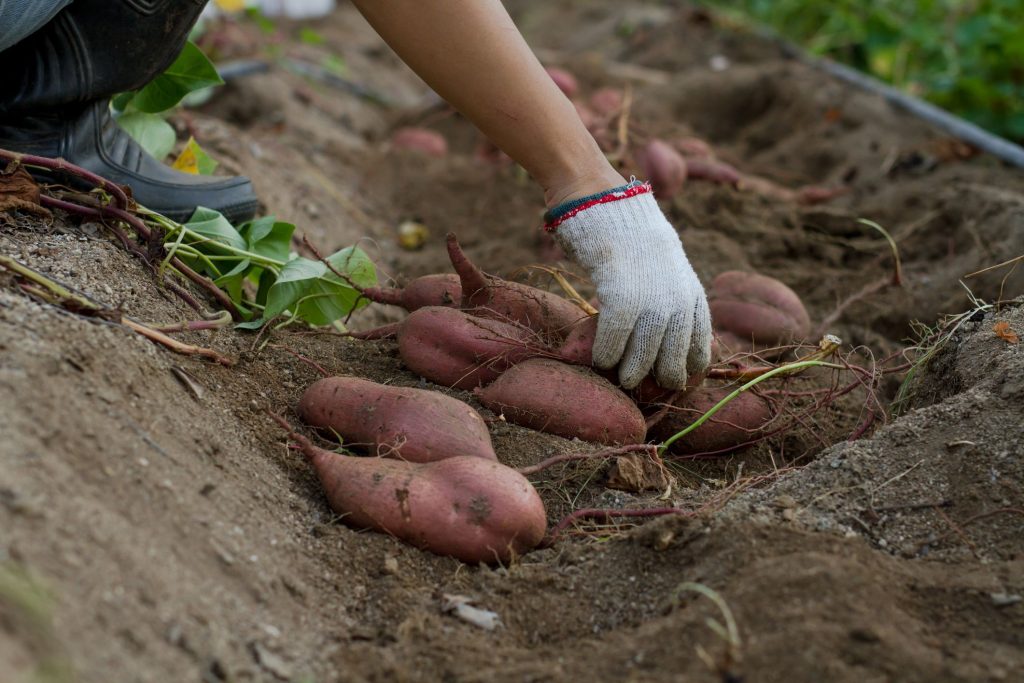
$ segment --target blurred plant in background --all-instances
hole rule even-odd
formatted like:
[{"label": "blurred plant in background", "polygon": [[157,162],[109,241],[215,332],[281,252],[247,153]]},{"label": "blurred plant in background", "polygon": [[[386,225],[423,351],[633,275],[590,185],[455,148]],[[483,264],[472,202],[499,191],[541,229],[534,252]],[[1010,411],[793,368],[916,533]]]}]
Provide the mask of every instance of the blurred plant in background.
[{"label": "blurred plant in background", "polygon": [[804,0],[702,0],[735,20],[761,22],[812,52],[858,68],[1005,137],[1024,142],[1024,0]]}]

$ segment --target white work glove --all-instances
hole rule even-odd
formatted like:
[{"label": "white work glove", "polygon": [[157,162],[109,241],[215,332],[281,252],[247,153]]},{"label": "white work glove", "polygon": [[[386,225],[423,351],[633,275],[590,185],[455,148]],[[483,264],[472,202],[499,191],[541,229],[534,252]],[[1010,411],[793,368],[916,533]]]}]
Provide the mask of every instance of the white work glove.
[{"label": "white work glove", "polygon": [[619,365],[620,385],[628,389],[635,388],[653,367],[657,384],[669,389],[682,389],[689,376],[704,372],[710,362],[712,332],[710,314],[704,290],[688,260],[679,237],[656,202],[648,184],[633,182],[626,186],[559,206],[548,213],[546,226],[568,255],[588,271],[602,304],[593,351],[593,363],[602,369]]}]

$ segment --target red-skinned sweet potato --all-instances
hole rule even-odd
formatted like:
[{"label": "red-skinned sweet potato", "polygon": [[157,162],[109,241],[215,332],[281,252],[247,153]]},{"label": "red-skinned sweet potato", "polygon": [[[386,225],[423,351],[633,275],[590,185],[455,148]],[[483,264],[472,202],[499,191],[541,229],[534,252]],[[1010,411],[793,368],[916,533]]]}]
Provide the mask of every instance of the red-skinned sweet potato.
[{"label": "red-skinned sweet potato", "polygon": [[478,412],[465,403],[436,392],[412,388],[387,386],[355,377],[331,377],[317,381],[306,390],[298,404],[298,413],[306,423],[318,428],[331,430],[341,436],[347,444],[368,445],[374,454],[420,463],[456,456],[472,457],[487,460],[496,460],[487,427]]},{"label": "red-skinned sweet potato", "polygon": [[571,98],[575,96],[579,90],[578,82],[574,75],[566,70],[558,67],[546,67],[545,70],[557,86],[567,97]]},{"label": "red-skinned sweet potato", "polygon": [[402,323],[398,336],[399,353],[405,365],[411,370],[433,382],[447,387],[470,389],[489,383],[511,366],[535,355],[539,342],[533,339],[533,332],[520,326],[470,315],[460,310],[442,307],[425,307],[415,311]]},{"label": "red-skinned sweet potato", "polygon": [[470,456],[458,456],[423,464],[378,458],[345,456],[317,448],[301,435],[293,435],[320,479],[330,505],[346,525],[358,529],[370,529],[388,534],[422,549],[471,563],[507,562],[531,550],[542,540],[546,529],[546,515],[543,503],[530,482],[516,471],[497,462]]},{"label": "red-skinned sweet potato", "polygon": [[[599,315],[589,317],[577,323],[568,334],[557,353],[557,359],[570,364],[592,367],[592,350],[596,335]],[[637,387],[626,392],[639,406],[647,406],[667,400],[676,392],[658,385],[653,376],[647,375]],[[595,372],[613,383],[617,383],[618,379],[617,369],[604,370],[593,368]],[[688,382],[688,386],[698,386],[703,380],[703,376],[694,376]]]},{"label": "red-skinned sweet potato", "polygon": [[683,136],[672,140],[672,146],[684,156],[688,161],[692,159],[714,159],[714,152],[711,146],[705,141],[693,136]]},{"label": "red-skinned sweet potato", "polygon": [[719,337],[727,346],[742,345],[732,350],[747,350],[751,345],[772,347],[804,339],[810,332],[810,318],[800,299],[794,291],[777,280],[763,275],[741,271],[728,271],[716,276],[707,292],[713,326]]},{"label": "red-skinned sweet potato", "polygon": [[430,129],[411,127],[406,127],[395,130],[390,139],[391,146],[395,149],[410,150],[437,157],[447,156],[448,148],[446,139],[439,133]]},{"label": "red-skinned sweet potato", "polygon": [[643,442],[646,430],[644,418],[635,404],[611,383],[586,369],[549,359],[531,359],[516,365],[505,372],[491,384],[474,392],[483,405],[516,424],[565,437],[607,444],[627,444]]},{"label": "red-skinned sweet potato", "polygon": [[719,160],[694,157],[686,157],[688,179],[705,180],[717,183],[735,185],[740,182],[743,176],[735,167]]},{"label": "red-skinned sweet potato", "polygon": [[505,322],[515,322],[530,328],[549,341],[553,340],[560,341],[586,313],[570,301],[550,292],[485,274],[471,262],[462,250],[454,234],[449,233],[447,237],[448,253],[453,266],[460,278],[462,295],[462,309],[474,309],[474,314],[483,317],[488,317]]},{"label": "red-skinned sweet potato", "polygon": [[604,87],[593,92],[589,99],[590,106],[597,115],[605,119],[611,117],[620,112],[623,106],[624,99],[622,91],[618,89],[609,87]]},{"label": "red-skinned sweet potato", "polygon": [[637,158],[644,175],[650,182],[656,197],[660,199],[668,199],[674,196],[682,187],[687,177],[687,163],[681,155],[668,144],[661,140],[656,139],[650,141],[643,149],[638,152]]},{"label": "red-skinned sweet potato", "polygon": [[[725,453],[757,438],[772,416],[768,403],[752,393],[746,392],[740,394],[698,428],[673,443],[668,452],[679,454]],[[678,410],[672,411],[651,427],[650,436],[662,442],[689,426],[731,392],[734,388],[710,387],[701,387],[688,392],[677,400]]]},{"label": "red-skinned sweet potato", "polygon": [[361,294],[372,302],[399,306],[410,312],[426,306],[448,306],[457,308],[461,304],[462,294],[459,278],[456,274],[445,273],[427,275],[414,279],[402,288],[377,287],[362,289]]}]

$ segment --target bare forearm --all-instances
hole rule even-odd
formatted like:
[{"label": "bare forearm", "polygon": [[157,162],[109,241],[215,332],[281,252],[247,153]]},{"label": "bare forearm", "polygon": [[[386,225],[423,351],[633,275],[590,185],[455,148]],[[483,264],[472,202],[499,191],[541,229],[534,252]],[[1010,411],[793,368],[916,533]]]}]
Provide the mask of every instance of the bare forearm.
[{"label": "bare forearm", "polygon": [[616,185],[623,179],[609,164],[577,116],[574,107],[554,85],[498,0],[354,0],[354,4],[401,58],[437,92],[473,122],[487,136],[528,171],[544,190],[549,205]]}]

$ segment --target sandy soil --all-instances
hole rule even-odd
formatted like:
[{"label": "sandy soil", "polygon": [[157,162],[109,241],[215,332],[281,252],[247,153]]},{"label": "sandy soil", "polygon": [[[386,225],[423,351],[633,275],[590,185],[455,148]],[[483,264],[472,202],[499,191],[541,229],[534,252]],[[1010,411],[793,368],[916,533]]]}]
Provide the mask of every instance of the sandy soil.
[{"label": "sandy soil", "polygon": [[[696,512],[634,525],[586,525],[506,568],[465,566],[337,523],[308,468],[262,412],[267,407],[291,413],[301,391],[320,375],[297,352],[333,371],[406,386],[425,384],[401,366],[393,342],[356,342],[325,333],[282,329],[262,338],[229,330],[179,335],[240,359],[233,369],[170,354],[120,326],[89,320],[37,302],[0,275],[0,675],[2,681],[718,681],[1013,681],[1024,668],[1024,347],[992,332],[999,321],[1024,335],[1024,271],[1003,269],[963,280],[977,299],[993,304],[965,318],[913,377],[898,412],[891,404],[903,375],[881,377],[875,394],[892,412],[855,441],[869,405],[861,391],[808,418],[807,424],[734,456],[672,463],[671,503]],[[855,92],[790,59],[769,41],[716,24],[701,13],[664,3],[545,3],[521,0],[507,4],[543,58],[576,71],[586,90],[630,84],[636,97],[630,120],[638,137],[696,134],[711,142],[726,161],[785,185],[844,184],[850,191],[826,204],[810,207],[698,181],[665,205],[703,281],[726,269],[751,269],[782,279],[801,295],[813,316],[865,365],[913,343],[916,326],[978,308],[960,278],[1024,252],[1024,175],[983,156],[963,157],[949,141],[869,95]],[[344,56],[350,78],[373,89],[388,106],[277,67],[231,84],[201,110],[178,117],[229,170],[253,176],[267,211],[294,221],[315,243],[330,249],[361,241],[387,276],[401,281],[445,268],[442,236],[453,229],[485,269],[506,275],[540,260],[540,193],[513,168],[489,165],[472,158],[478,137],[468,122],[442,109],[349,6],[315,25],[325,44],[302,44],[298,26],[282,27],[282,51],[314,62],[330,52]],[[95,223],[0,214],[0,251],[141,320],[166,323],[195,317]],[[533,477],[553,523],[574,508],[651,506],[659,494],[631,494],[604,488],[604,464],[563,465]],[[590,446],[495,421],[491,431],[500,460],[516,466]],[[411,122],[431,126],[447,135],[454,152],[441,160],[390,151],[384,142],[393,126]],[[905,284],[880,288],[835,314],[841,302],[892,273],[892,258],[885,241],[856,222],[862,216],[886,226],[900,245]],[[719,594],[734,613],[742,642],[730,653],[705,620],[722,617],[710,600],[678,588],[690,581]],[[503,627],[486,632],[442,612],[443,597],[454,593],[500,615]],[[258,30],[231,27],[222,57],[259,55]],[[396,227],[409,218],[424,222],[432,235],[418,252],[398,247]],[[356,316],[357,328],[401,318],[398,311],[372,306]],[[184,370],[202,390],[197,396],[178,379]],[[434,387],[473,403],[471,394]]]}]

